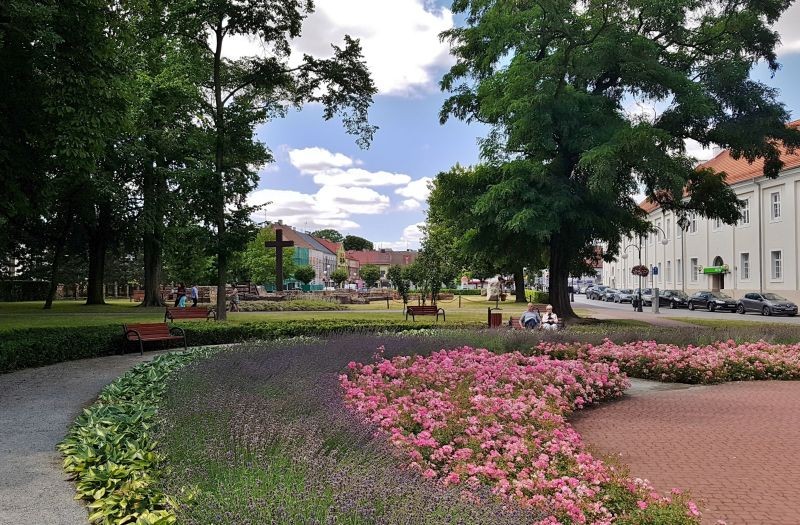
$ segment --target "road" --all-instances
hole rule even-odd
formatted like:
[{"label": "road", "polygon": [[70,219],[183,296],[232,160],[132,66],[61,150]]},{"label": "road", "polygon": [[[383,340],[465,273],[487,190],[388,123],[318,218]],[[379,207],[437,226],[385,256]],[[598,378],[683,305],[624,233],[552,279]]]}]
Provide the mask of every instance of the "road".
[{"label": "road", "polygon": [[[781,323],[796,325],[800,325],[800,317],[776,316],[765,317],[755,313],[742,314],[723,312],[709,312],[705,310],[690,311],[685,308],[673,310],[662,306],[657,316],[661,318],[693,318],[715,320],[726,320],[760,322]],[[634,311],[630,303],[617,304],[593,300],[588,300],[585,295],[575,294],[575,299],[573,303],[573,309],[589,309],[599,311],[606,314],[616,311],[625,312],[625,318],[631,318],[629,314]],[[653,316],[651,307],[643,307],[643,313],[647,317]]]}]

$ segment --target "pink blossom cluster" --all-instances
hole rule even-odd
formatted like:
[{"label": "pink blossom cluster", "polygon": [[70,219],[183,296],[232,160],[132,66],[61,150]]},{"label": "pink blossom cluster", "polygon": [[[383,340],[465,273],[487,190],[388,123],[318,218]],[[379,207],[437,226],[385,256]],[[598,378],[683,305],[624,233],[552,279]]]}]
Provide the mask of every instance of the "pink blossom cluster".
[{"label": "pink blossom cluster", "polygon": [[612,362],[630,376],[672,382],[699,383],[714,383],[739,380],[765,380],[769,379],[792,380],[800,379],[800,344],[785,345],[768,343],[764,341],[739,343],[732,340],[700,346],[689,345],[685,347],[669,344],[660,344],[654,341],[640,341],[618,344],[606,339],[601,345],[583,344],[564,344],[542,343],[537,346],[537,352],[556,357],[567,357],[594,362]]},{"label": "pink blossom cluster", "polygon": [[[408,355],[385,360],[379,356],[374,364],[349,363],[348,373],[340,377],[347,404],[389,435],[390,441],[406,453],[411,467],[427,478],[435,478],[447,485],[460,485],[467,491],[487,485],[494,494],[549,515],[540,524],[577,523],[611,524],[624,504],[613,500],[622,491],[632,513],[643,512],[648,508],[675,504],[671,496],[661,497],[645,482],[627,478],[588,453],[579,435],[564,419],[571,411],[596,402],[621,395],[629,383],[616,364],[556,359],[546,355],[527,357],[518,352],[497,354],[481,349],[464,347],[436,352],[427,357]],[[682,506],[680,511],[688,523],[695,523],[696,508]]]}]

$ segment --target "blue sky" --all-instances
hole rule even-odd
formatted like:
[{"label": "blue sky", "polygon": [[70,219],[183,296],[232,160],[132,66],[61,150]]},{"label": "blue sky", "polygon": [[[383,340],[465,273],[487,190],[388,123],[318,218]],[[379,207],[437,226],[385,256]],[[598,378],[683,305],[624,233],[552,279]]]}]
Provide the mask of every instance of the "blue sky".
[{"label": "blue sky", "polygon": [[[452,61],[445,44],[438,43],[437,33],[457,22],[447,8],[450,2],[418,0],[317,0],[317,12],[304,25],[304,36],[294,45],[299,52],[325,54],[328,42],[340,42],[344,33],[361,38],[365,56],[379,90],[370,112],[370,121],[380,128],[369,150],[360,150],[338,120],[323,121],[320,108],[312,105],[261,127],[257,136],[271,148],[277,161],[261,171],[259,186],[249,200],[254,203],[272,202],[256,218],[279,220],[305,231],[328,227],[367,238],[382,246],[401,249],[418,247],[420,238],[418,227],[425,219],[426,181],[457,163],[468,165],[478,161],[477,139],[485,133],[485,128],[452,120],[440,126],[437,114],[446,95],[440,92],[436,84]],[[800,91],[794,88],[800,80],[800,7],[793,5],[777,26],[785,43],[779,58],[783,67],[772,79],[764,67],[754,70],[754,77],[780,89],[780,98],[796,118],[800,118]],[[693,151],[699,158],[707,158],[711,152]]]}]

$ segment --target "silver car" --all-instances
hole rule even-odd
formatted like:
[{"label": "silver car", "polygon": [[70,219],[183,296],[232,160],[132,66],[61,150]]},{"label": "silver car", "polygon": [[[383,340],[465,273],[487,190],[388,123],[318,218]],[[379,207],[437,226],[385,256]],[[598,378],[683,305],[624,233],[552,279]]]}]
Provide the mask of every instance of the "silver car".
[{"label": "silver car", "polygon": [[628,303],[632,302],[634,291],[633,289],[619,289],[614,295],[612,300],[616,303],[623,303],[628,302]]},{"label": "silver car", "polygon": [[794,303],[779,295],[774,293],[748,293],[738,301],[737,308],[737,313],[744,314],[749,311],[754,311],[759,312],[763,315],[768,316],[776,314],[784,314],[790,316],[796,316],[798,311],[798,306]]}]

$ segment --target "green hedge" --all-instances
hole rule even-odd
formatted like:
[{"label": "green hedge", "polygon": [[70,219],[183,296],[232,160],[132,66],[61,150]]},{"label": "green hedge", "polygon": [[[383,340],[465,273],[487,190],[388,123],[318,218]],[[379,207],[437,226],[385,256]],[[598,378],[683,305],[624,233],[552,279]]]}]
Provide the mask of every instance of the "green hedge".
[{"label": "green hedge", "polygon": [[[121,325],[99,327],[41,328],[20,329],[3,332],[0,338],[0,373],[24,368],[42,366],[64,361],[109,355],[120,352],[123,339]],[[306,335],[325,335],[336,333],[359,331],[367,332],[382,331],[399,331],[433,327],[437,324],[431,320],[412,322],[397,320],[326,319],[322,320],[278,320],[247,323],[203,322],[175,323],[185,329],[189,346],[235,343],[253,339],[268,339]],[[481,323],[460,323],[446,322],[437,325],[452,328],[483,325]],[[159,343],[145,343],[145,350],[164,347]],[[132,343],[127,346],[129,352],[138,351],[138,347]]]},{"label": "green hedge", "polygon": [[529,301],[538,304],[550,304],[549,292],[533,291],[527,291],[526,295]]},{"label": "green hedge", "polygon": [[329,301],[298,299],[300,300],[282,301],[241,301],[239,305],[240,311],[247,312],[291,311],[323,311],[346,310],[347,307],[337,303]]}]

